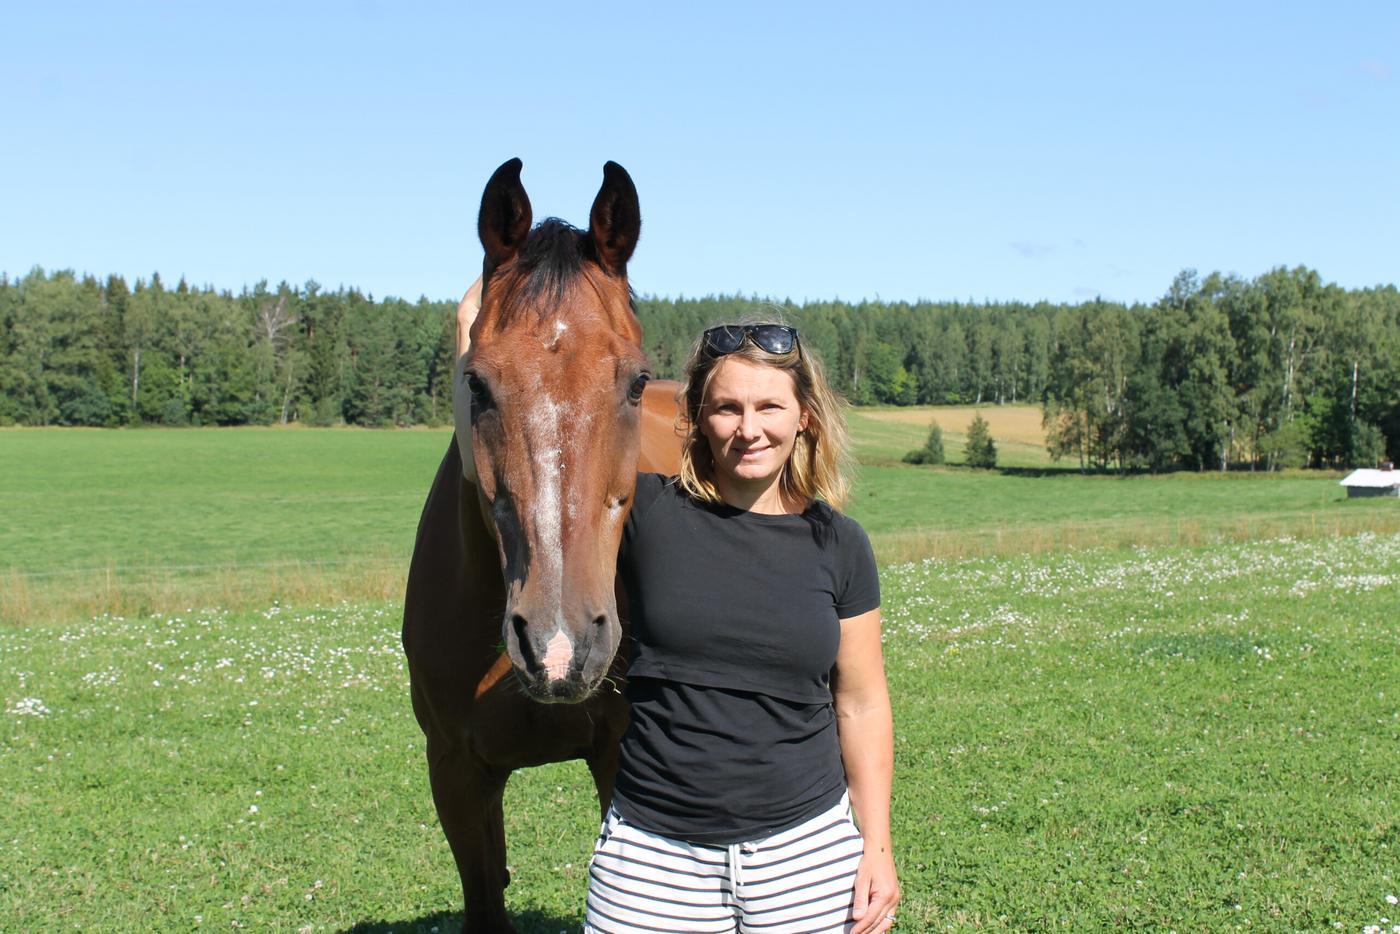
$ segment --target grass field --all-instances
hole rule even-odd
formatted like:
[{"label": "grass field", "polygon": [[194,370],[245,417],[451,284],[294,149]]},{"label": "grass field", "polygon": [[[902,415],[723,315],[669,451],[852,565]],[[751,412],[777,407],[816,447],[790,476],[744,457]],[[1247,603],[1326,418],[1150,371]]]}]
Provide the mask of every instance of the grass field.
[{"label": "grass field", "polygon": [[[1351,930],[1400,918],[1387,896],[1400,896],[1400,647],[1394,627],[1400,581],[1400,534],[1180,547],[1100,549],[901,564],[884,567],[888,665],[896,709],[895,837],[905,896],[900,930],[984,929]],[[395,603],[189,612],[141,619],[111,618],[0,630],[0,777],[8,799],[0,829],[0,916],[6,929],[456,930],[457,880],[430,805],[420,736],[409,710]],[[517,773],[506,795],[514,881],[507,898],[523,932],[577,931],[596,813],[583,766],[573,763]]]},{"label": "grass field", "polygon": [[[449,437],[447,432],[268,429],[164,431],[0,430],[0,623],[80,619],[103,613],[132,616],[203,606],[258,607],[276,599],[304,604],[344,599],[381,600],[400,597],[419,512]],[[926,419],[918,412],[911,424],[891,419],[902,412],[876,409],[855,412],[851,426],[863,468],[849,512],[867,527],[882,561],[1062,550],[1072,547],[1207,543],[1274,536],[1400,531],[1400,501],[1347,501],[1331,475],[1178,474],[1155,477],[1082,476],[1071,470],[1049,469],[1033,466],[996,472],[900,465],[901,453],[924,442]],[[996,431],[1029,431],[1025,407],[985,410]]]}]

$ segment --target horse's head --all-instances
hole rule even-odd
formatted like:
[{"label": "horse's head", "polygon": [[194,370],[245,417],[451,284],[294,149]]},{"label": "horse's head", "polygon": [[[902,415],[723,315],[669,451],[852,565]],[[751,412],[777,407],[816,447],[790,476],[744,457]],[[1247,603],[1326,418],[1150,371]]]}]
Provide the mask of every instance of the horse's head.
[{"label": "horse's head", "polygon": [[483,305],[472,330],[464,377],[471,396],[472,449],[477,480],[488,524],[494,524],[506,585],[504,645],[516,672],[531,695],[542,701],[577,701],[589,695],[609,669],[621,637],[614,592],[616,553],[635,482],[639,443],[639,399],[649,375],[625,270],[640,232],[640,213],[634,184],[621,166],[608,162],[586,233],[552,218],[531,229],[531,207],[519,177],[521,162],[515,158],[496,171],[484,191],[478,229],[485,252]]}]

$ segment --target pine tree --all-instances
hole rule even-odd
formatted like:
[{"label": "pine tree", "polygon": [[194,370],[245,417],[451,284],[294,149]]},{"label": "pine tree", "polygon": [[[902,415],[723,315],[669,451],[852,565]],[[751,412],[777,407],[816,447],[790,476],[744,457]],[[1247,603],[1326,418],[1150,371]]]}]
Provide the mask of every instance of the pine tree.
[{"label": "pine tree", "polygon": [[904,463],[917,464],[942,464],[946,461],[941,428],[935,419],[931,423],[930,433],[923,447],[909,452],[903,458]]},{"label": "pine tree", "polygon": [[978,412],[969,427],[965,450],[965,461],[968,466],[978,468],[995,468],[997,455],[995,445],[991,437],[988,424]]}]

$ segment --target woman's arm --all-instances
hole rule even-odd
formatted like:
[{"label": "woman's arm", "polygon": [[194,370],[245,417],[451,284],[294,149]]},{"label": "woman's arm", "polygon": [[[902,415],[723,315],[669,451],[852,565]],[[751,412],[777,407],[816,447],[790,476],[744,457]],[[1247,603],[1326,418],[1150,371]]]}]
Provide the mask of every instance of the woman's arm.
[{"label": "woman's arm", "polygon": [[892,853],[890,819],[893,754],[892,713],[882,655],[879,609],[875,610],[841,621],[841,637],[832,684],[840,747],[855,816],[864,840],[864,852],[857,873],[854,909],[856,922],[851,934],[888,931],[900,894]]},{"label": "woman's arm", "polygon": [[457,311],[456,351],[458,362],[470,350],[470,330],[480,310],[483,284],[483,278],[479,276],[471,285],[460,302]]},{"label": "woman's arm", "polygon": [[464,295],[457,309],[456,330],[456,358],[453,374],[453,402],[456,439],[462,463],[463,478],[476,483],[471,427],[471,395],[466,385],[465,374],[466,355],[470,347],[470,331],[480,309],[482,280],[479,276]]}]

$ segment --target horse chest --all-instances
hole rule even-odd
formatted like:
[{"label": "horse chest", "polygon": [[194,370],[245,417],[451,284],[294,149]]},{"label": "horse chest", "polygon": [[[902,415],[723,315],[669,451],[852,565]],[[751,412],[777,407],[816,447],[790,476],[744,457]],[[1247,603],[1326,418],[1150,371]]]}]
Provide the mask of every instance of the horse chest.
[{"label": "horse chest", "polygon": [[609,690],[580,703],[564,704],[545,704],[531,700],[520,691],[513,678],[509,677],[476,700],[472,712],[470,741],[473,752],[492,768],[512,769],[589,756],[602,741],[615,738],[601,734],[600,729],[625,720],[627,707],[624,697]]}]

